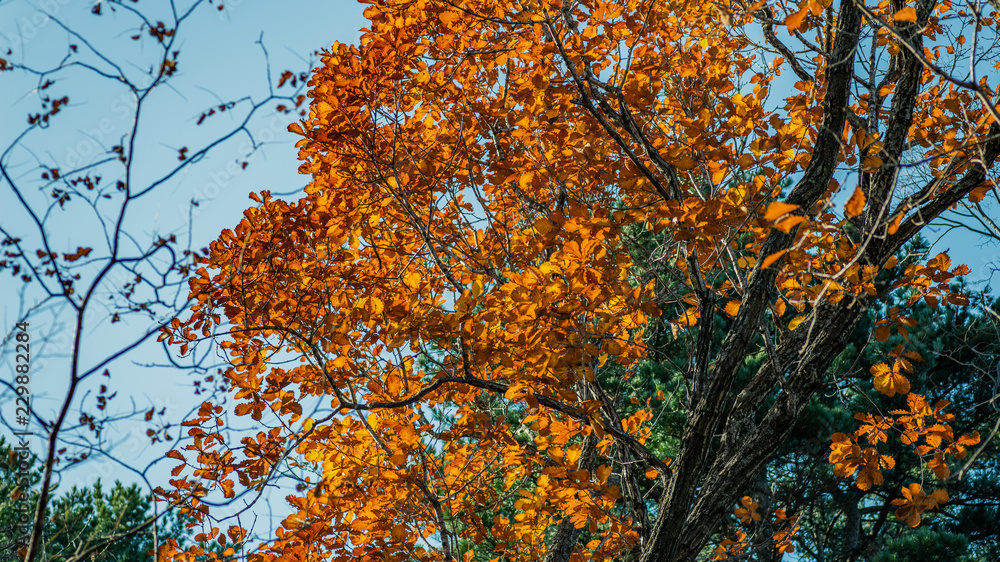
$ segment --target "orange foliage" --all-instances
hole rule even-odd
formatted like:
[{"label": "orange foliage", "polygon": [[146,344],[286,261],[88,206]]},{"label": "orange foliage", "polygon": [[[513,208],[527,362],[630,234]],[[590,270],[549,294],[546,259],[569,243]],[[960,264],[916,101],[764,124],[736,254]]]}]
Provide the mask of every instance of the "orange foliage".
[{"label": "orange foliage", "polygon": [[[635,470],[664,482],[691,471],[709,479],[704,454],[683,450],[670,466],[645,448],[655,411],[648,404],[626,417],[595,380],[601,368],[632,376],[648,349],[645,328],[665,303],[680,306],[667,322],[674,338],[712,330],[717,315],[738,326],[748,322],[794,347],[852,326],[823,327],[831,309],[852,315],[883,289],[876,276],[895,267],[894,249],[914,234],[942,191],[936,187],[886,208],[884,198],[852,183],[844,210],[834,202],[843,187],[831,170],[817,185],[813,168],[823,142],[823,99],[829,89],[821,56],[813,82],[798,81],[779,109],[767,103],[774,79],[789,62],[756,59],[747,38],[719,24],[715,4],[695,1],[369,0],[365,13],[371,23],[357,45],[332,45],[313,75],[309,118],[289,128],[300,135],[301,173],[312,176],[304,197],[291,203],[262,192],[237,226],[215,240],[191,283],[192,316],[162,336],[183,346],[220,333],[234,413],[271,426],[234,444],[220,434],[222,407],[209,403],[186,425],[194,441],[167,497],[190,497],[193,510],[208,492],[230,497],[239,489],[262,489],[277,466],[310,469],[298,493],[287,498],[295,510],[250,560],[457,560],[460,539],[509,560],[542,560],[566,525],[598,537],[573,549],[572,560],[610,560],[650,542],[623,486]],[[877,447],[898,433],[938,476],[947,475],[946,455],[960,457],[976,437],[954,437],[940,403],[932,408],[910,389],[903,357],[871,368],[876,391],[906,397],[908,408],[884,415],[859,414],[860,430],[834,434],[830,460],[839,476],[853,476],[861,489],[880,484],[895,462]],[[987,110],[970,108],[971,93],[926,72],[908,142],[928,149],[929,165],[939,177],[956,178],[974,169],[974,148],[990,125]],[[947,282],[964,271],[943,255],[896,273],[895,285],[931,302],[962,302]],[[830,165],[854,167],[867,179],[886,166],[886,138],[845,126]],[[829,1],[785,6],[784,29],[820,34]],[[897,514],[911,524],[946,498],[905,487]],[[713,377],[691,376],[692,404],[714,391],[726,360],[690,362]],[[772,546],[790,553],[797,524],[778,509]],[[908,333],[905,311],[893,309],[877,325],[876,339]],[[743,529],[714,549],[713,560],[747,551],[749,535]],[[820,385],[803,370],[791,372],[782,392],[812,393]],[[747,525],[762,521],[757,503],[747,495],[735,515]],[[665,498],[664,518],[688,516],[691,501]],[[635,251],[638,236],[664,241],[663,253],[643,256]],[[660,277],[640,275],[670,263],[674,294],[664,294]],[[754,13],[733,5],[726,18],[734,27],[750,22]],[[816,193],[797,188],[783,201],[783,181],[802,176]],[[901,25],[913,21],[912,7],[889,14],[881,7],[876,13]],[[691,414],[684,444],[694,443],[703,420]],[[763,378],[777,395],[785,370]],[[850,110],[864,116],[871,99],[853,99]],[[722,502],[732,507],[743,493],[737,488]],[[494,513],[510,500],[514,518]]]}]

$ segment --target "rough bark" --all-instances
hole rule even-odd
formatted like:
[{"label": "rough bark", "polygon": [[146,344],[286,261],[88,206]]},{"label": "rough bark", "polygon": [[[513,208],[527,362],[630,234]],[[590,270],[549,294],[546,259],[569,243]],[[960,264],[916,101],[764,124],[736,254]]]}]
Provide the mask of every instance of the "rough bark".
[{"label": "rough bark", "polygon": [[[681,453],[674,463],[674,474],[659,501],[658,516],[652,527],[650,539],[643,551],[641,561],[646,562],[690,559],[703,547],[740,490],[730,480],[722,480],[723,486],[718,490],[710,488],[710,482],[703,480],[713,435],[723,420],[724,404],[737,373],[758,330],[769,300],[777,269],[758,269],[752,274],[745,297],[733,326],[727,334],[704,389],[697,388],[681,442]],[[856,48],[862,20],[860,12],[851,0],[843,0],[834,46],[827,72],[828,86],[823,103],[824,115],[811,160],[802,178],[786,200],[805,209],[810,207],[826,192],[836,166],[845,122]],[[720,457],[715,462],[731,479],[734,466],[745,468],[746,472],[735,480],[741,484],[770,458],[769,454],[748,450],[748,456],[741,460]],[[766,256],[788,248],[793,241],[793,236],[774,230],[765,243],[762,255]],[[804,403],[801,396],[795,396],[784,412],[774,415],[786,422],[793,421]],[[791,428],[779,426],[773,438],[759,438],[767,451],[775,451]],[[829,365],[810,362],[810,369],[822,372]],[[813,384],[806,384],[802,391],[806,399],[815,389]],[[699,489],[705,491],[705,497],[694,500]],[[716,471],[710,471],[711,480],[718,480]]]}]

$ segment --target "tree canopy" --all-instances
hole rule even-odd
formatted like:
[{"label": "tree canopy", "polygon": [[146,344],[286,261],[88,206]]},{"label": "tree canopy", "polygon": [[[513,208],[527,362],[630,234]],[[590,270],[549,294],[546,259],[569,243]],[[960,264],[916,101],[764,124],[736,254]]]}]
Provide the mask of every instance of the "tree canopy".
[{"label": "tree canopy", "polygon": [[[227,432],[227,404],[208,402],[185,425],[193,438],[165,495],[205,519],[213,502],[265,489],[280,474],[297,480],[291,513],[264,543],[249,545],[245,527],[229,527],[228,538],[252,560],[637,560],[644,562],[747,557],[777,559],[794,548],[804,524],[815,524],[826,500],[842,511],[847,538],[829,556],[852,560],[871,555],[872,536],[918,525],[950,500],[948,488],[973,468],[992,399],[958,400],[975,385],[967,379],[940,393],[923,373],[940,363],[917,337],[920,315],[970,304],[956,280],[970,270],[943,253],[905,252],[929,223],[960,203],[983,212],[985,198],[995,196],[992,168],[1000,152],[1000,120],[991,83],[997,14],[986,5],[943,1],[659,2],[648,0],[369,0],[365,13],[371,24],[357,45],[333,44],[311,76],[309,117],[290,128],[300,136],[300,172],[312,176],[304,198],[289,202],[262,191],[239,224],[212,243],[191,283],[191,316],[174,321],[161,335],[187,354],[200,340],[216,340],[226,357],[232,412],[262,426],[252,437]],[[828,483],[804,506],[805,489],[788,483],[820,460]],[[822,444],[792,448],[807,422],[824,433]],[[210,554],[173,548],[171,556],[193,560]],[[226,531],[211,524],[204,537],[225,542]]]}]

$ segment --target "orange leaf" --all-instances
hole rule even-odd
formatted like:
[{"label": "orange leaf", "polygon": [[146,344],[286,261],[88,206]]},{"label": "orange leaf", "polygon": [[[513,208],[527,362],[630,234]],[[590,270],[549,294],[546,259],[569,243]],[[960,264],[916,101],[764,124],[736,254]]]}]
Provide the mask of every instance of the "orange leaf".
[{"label": "orange leaf", "polygon": [[779,218],[792,211],[799,208],[799,206],[781,202],[772,202],[769,206],[763,218],[768,221],[774,221]]},{"label": "orange leaf", "polygon": [[697,161],[693,158],[687,155],[682,155],[674,160],[674,165],[678,170],[683,171],[689,170],[693,168],[697,165]]},{"label": "orange leaf", "polygon": [[893,16],[893,20],[897,22],[917,22],[917,15],[914,7],[908,6],[903,8],[896,12]]},{"label": "orange leaf", "polygon": [[775,253],[770,255],[764,259],[761,263],[761,269],[765,269],[780,259],[788,250],[786,249]]},{"label": "orange leaf", "polygon": [[848,201],[845,207],[845,215],[850,218],[860,215],[864,208],[866,201],[866,196],[860,187],[856,187],[855,191]]},{"label": "orange leaf", "polygon": [[392,538],[397,541],[401,541],[407,537],[409,533],[405,525],[401,524],[396,524],[392,529],[390,533]]},{"label": "orange leaf", "polygon": [[713,184],[719,184],[725,177],[728,171],[725,167],[721,167],[711,173],[711,180]]},{"label": "orange leaf", "polygon": [[892,500],[891,504],[900,506],[896,513],[897,518],[905,520],[909,526],[914,527],[919,525],[922,513],[937,508],[948,501],[947,491],[939,489],[928,495],[923,490],[919,483],[913,483],[901,489],[902,498]]},{"label": "orange leaf", "polygon": [[876,389],[887,396],[892,397],[896,394],[908,394],[910,389],[909,380],[894,369],[883,363],[871,367],[870,371],[874,378],[873,382]]},{"label": "orange leaf", "polygon": [[970,202],[975,203],[981,202],[989,191],[995,188],[993,184],[980,186],[974,189],[969,193],[969,198]]},{"label": "orange leaf", "polygon": [[893,235],[897,232],[903,218],[903,213],[900,213],[888,227],[888,234]]},{"label": "orange leaf", "polygon": [[778,222],[774,223],[774,227],[787,234],[800,223],[806,220],[806,218],[798,215],[794,215]]},{"label": "orange leaf", "polygon": [[598,480],[602,484],[606,482],[612,471],[611,467],[607,465],[602,465],[597,468],[596,473]]},{"label": "orange leaf", "polygon": [[882,166],[883,164],[883,160],[876,156],[866,156],[862,161],[862,168],[867,171],[874,170]]},{"label": "orange leaf", "polygon": [[92,249],[90,248],[78,247],[76,251],[72,254],[63,254],[63,258],[67,261],[72,262],[87,256],[91,253]]},{"label": "orange leaf", "polygon": [[877,341],[882,342],[887,341],[890,335],[890,326],[887,324],[884,324],[877,326],[874,332],[874,335]]},{"label": "orange leaf", "polygon": [[794,215],[775,223],[775,228],[776,228],[786,233],[790,233],[793,228],[806,220],[806,218],[798,215]]},{"label": "orange leaf", "polygon": [[373,315],[377,315],[381,314],[384,310],[384,302],[378,297],[373,296],[369,298],[368,303],[370,305],[369,309]]},{"label": "orange leaf", "polygon": [[725,306],[724,310],[728,315],[733,317],[737,316],[740,306],[740,301],[733,300],[728,302]]},{"label": "orange leaf", "polygon": [[797,31],[802,24],[805,17],[810,11],[807,7],[801,9],[797,12],[788,16],[785,21],[785,24],[790,32]]},{"label": "orange leaf", "polygon": [[536,176],[536,172],[530,172],[530,171],[523,174],[519,177],[518,182],[519,187],[523,190],[529,190]]}]

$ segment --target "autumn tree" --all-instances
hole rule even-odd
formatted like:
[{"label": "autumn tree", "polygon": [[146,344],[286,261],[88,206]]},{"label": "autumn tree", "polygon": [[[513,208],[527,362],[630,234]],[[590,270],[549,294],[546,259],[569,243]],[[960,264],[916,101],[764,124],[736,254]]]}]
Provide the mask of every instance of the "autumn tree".
[{"label": "autumn tree", "polygon": [[[861,319],[829,371],[840,384],[827,386],[814,395],[777,454],[751,480],[749,492],[763,513],[772,503],[796,514],[799,531],[791,538],[798,556],[806,560],[850,560],[895,561],[940,560],[991,561],[998,537],[993,524],[1000,499],[996,468],[997,452],[995,440],[977,451],[974,465],[967,459],[937,467],[949,476],[934,483],[949,494],[948,504],[936,514],[925,514],[916,530],[894,516],[900,486],[917,478],[930,458],[909,454],[910,446],[895,438],[879,446],[880,452],[894,457],[895,467],[883,472],[884,484],[863,489],[835,474],[836,466],[828,462],[831,434],[852,425],[856,412],[869,411],[886,413],[896,408],[897,398],[869,392],[871,377],[868,366],[886,361],[901,343],[922,357],[907,376],[911,385],[925,394],[930,402],[950,401],[949,408],[964,413],[955,423],[954,432],[992,434],[998,417],[995,403],[997,346],[996,299],[988,292],[974,291],[965,283],[954,288],[968,293],[974,306],[913,304],[907,312],[915,322],[906,339],[895,333],[883,343],[873,338],[872,329],[884,310],[905,303],[913,293],[904,287],[876,298],[865,318]],[[662,368],[646,369],[642,377],[632,377],[624,391],[642,400],[661,391],[672,401],[681,376]],[[743,522],[737,513],[725,520],[717,540],[723,540],[726,531],[742,525],[752,542],[764,542],[773,532],[767,519]],[[918,239],[896,255],[901,267],[927,258],[927,244]],[[653,422],[653,435],[671,435],[675,421],[662,414]],[[763,357],[749,357],[740,376],[752,373]],[[666,355],[652,366],[675,360],[665,346]],[[761,547],[754,558],[772,560]],[[653,437],[649,443],[656,448],[664,440]]]},{"label": "autumn tree", "polygon": [[[880,343],[871,336],[871,325],[879,320],[879,312],[871,310],[855,329],[844,352],[830,369],[849,384],[828,388],[815,395],[778,454],[759,475],[756,484],[762,504],[780,499],[791,503],[801,528],[794,539],[797,554],[809,560],[871,560],[876,562],[934,560],[986,561],[992,559],[1000,537],[994,524],[1000,504],[1000,482],[997,478],[998,450],[995,439],[976,451],[976,463],[965,460],[936,466],[946,478],[935,478],[935,485],[948,492],[948,503],[937,513],[924,517],[916,530],[894,517],[896,490],[919,475],[931,458],[907,454],[909,446],[894,438],[879,449],[893,457],[897,465],[884,473],[885,483],[863,490],[835,474],[835,466],[826,461],[830,434],[850,425],[856,412],[870,410],[885,413],[895,409],[895,399],[866,392],[867,366],[884,361],[902,343],[922,357],[908,378],[930,401],[949,400],[949,409],[963,413],[954,423],[954,432],[991,435],[998,420],[996,400],[998,337],[995,313],[1000,305],[994,295],[962,285],[975,307],[948,305],[933,307],[922,301],[907,309],[915,322],[907,340],[897,334]],[[901,260],[917,260],[926,254],[926,244],[910,244],[899,255]],[[910,291],[902,289],[876,306],[889,307],[904,303]]]},{"label": "autumn tree", "polygon": [[[175,321],[161,335],[186,354],[204,340],[215,341],[230,363],[224,374],[235,405],[209,401],[185,425],[194,442],[179,458],[178,479],[161,492],[205,520],[205,537],[244,541],[246,530],[213,522],[211,507],[291,479],[290,516],[249,554],[249,560],[606,560],[675,561],[738,556],[775,560],[793,548],[802,515],[794,497],[762,497],[760,478],[821,392],[857,396],[815,454],[857,490],[887,493],[891,524],[912,527],[949,500],[945,485],[975,459],[980,436],[956,420],[981,414],[955,408],[917,385],[916,366],[926,358],[913,339],[915,307],[965,306],[969,299],[949,286],[969,270],[942,253],[902,261],[896,254],[936,218],[955,206],[996,196],[991,172],[1000,150],[1000,122],[990,78],[997,14],[984,4],[919,1],[686,2],[534,0],[508,1],[369,0],[365,13],[370,23],[358,45],[333,44],[312,76],[309,117],[297,125],[302,173],[312,176],[305,197],[290,202],[262,192],[237,226],[221,233],[191,281],[192,315]],[[864,324],[884,354],[843,354]],[[253,437],[231,433],[225,421],[229,412],[262,425]],[[206,555],[196,550],[164,549],[180,560]],[[648,386],[655,373],[670,374],[670,387]]]}]

